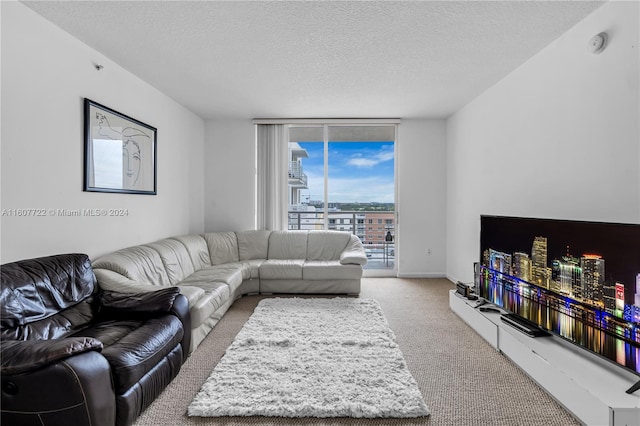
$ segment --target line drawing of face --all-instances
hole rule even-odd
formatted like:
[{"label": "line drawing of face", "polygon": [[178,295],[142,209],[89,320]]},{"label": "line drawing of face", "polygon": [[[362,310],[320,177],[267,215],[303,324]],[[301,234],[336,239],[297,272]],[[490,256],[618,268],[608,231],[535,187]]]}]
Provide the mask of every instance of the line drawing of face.
[{"label": "line drawing of face", "polygon": [[[95,132],[104,138],[122,142],[122,189],[135,189],[139,184],[140,175],[143,167],[142,162],[143,158],[148,151],[151,144],[151,139],[149,135],[139,128],[129,127],[112,127],[110,122],[108,116],[99,111],[95,111],[95,118],[98,128]],[[145,175],[143,174],[142,184],[145,185]]]},{"label": "line drawing of face", "polygon": [[131,139],[125,139],[123,142],[123,170],[124,174],[123,176],[125,188],[130,187],[135,187],[139,176],[141,164],[141,157],[139,144]]},{"label": "line drawing of face", "polygon": [[104,127],[102,126],[110,127],[108,120],[105,115],[99,112],[96,112],[96,119],[98,120],[98,124],[101,129]]},{"label": "line drawing of face", "polygon": [[142,161],[142,154],[139,141],[145,140],[149,140],[148,136],[137,129],[131,128],[124,128],[122,134],[123,175],[123,188],[135,188],[140,175]]}]

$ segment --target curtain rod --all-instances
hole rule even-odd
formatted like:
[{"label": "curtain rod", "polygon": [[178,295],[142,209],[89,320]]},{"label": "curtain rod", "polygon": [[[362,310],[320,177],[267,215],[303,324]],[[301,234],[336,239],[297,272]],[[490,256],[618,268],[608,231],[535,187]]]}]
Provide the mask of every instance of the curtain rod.
[{"label": "curtain rod", "polygon": [[399,124],[402,120],[397,118],[382,119],[378,118],[372,119],[342,118],[326,118],[328,119],[315,118],[299,119],[301,118],[291,119],[279,119],[257,118],[252,120],[253,124],[355,124],[353,125],[362,124]]}]

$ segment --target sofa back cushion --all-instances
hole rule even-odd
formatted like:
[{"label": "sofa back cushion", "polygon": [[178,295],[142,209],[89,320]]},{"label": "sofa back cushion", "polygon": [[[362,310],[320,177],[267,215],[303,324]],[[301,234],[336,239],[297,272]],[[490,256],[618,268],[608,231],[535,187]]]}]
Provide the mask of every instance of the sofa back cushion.
[{"label": "sofa back cushion", "polygon": [[327,231],[313,230],[308,232],[307,259],[310,260],[339,260],[342,253],[350,239],[350,233],[343,231]]},{"label": "sofa back cushion", "polygon": [[308,231],[272,231],[269,237],[268,259],[307,259],[307,239]]},{"label": "sofa back cushion", "polygon": [[187,235],[177,236],[171,238],[181,242],[185,247],[191,259],[195,272],[211,265],[210,255],[206,241],[202,235],[192,234]]},{"label": "sofa back cushion", "polygon": [[165,268],[160,255],[156,249],[147,245],[141,245],[122,249],[96,259],[93,263],[93,268],[110,270],[115,272],[141,284],[158,286],[162,287],[172,285]]},{"label": "sofa back cushion", "polygon": [[169,280],[172,285],[176,285],[195,271],[190,255],[183,243],[177,240],[168,238],[147,245],[157,251],[162,261]]},{"label": "sofa back cushion", "polygon": [[84,254],[66,254],[23,260],[3,265],[1,269],[0,300],[0,322],[1,338],[11,340],[35,340],[61,338],[70,331],[90,322],[95,314],[94,293],[97,289],[96,280],[88,256]]},{"label": "sofa back cushion", "polygon": [[257,259],[266,259],[268,255],[269,237],[272,231],[264,230],[250,230],[248,231],[236,232],[239,252],[239,260],[242,261]]},{"label": "sofa back cushion", "polygon": [[206,233],[203,235],[208,247],[211,263],[211,265],[216,265],[226,263],[239,262],[238,243],[235,232],[213,232],[211,233]]}]

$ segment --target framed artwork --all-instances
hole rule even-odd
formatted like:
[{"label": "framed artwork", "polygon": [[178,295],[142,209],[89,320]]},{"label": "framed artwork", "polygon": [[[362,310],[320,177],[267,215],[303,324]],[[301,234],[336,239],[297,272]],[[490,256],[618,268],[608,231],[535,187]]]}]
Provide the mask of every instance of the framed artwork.
[{"label": "framed artwork", "polygon": [[84,191],[95,192],[106,192],[157,195],[156,181],[157,161],[156,155],[157,141],[157,129],[125,115],[85,98],[84,106],[85,122],[84,181]]}]

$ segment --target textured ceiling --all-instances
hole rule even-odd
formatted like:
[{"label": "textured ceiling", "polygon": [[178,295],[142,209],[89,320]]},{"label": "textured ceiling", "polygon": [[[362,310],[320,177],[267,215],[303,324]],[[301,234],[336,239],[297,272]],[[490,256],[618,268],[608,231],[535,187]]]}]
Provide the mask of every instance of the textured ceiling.
[{"label": "textured ceiling", "polygon": [[26,5],[74,36],[157,88],[203,118],[346,117],[446,117],[463,106],[560,36],[603,4],[591,1],[441,1],[408,2],[370,1],[249,2],[234,1],[23,1]]}]

